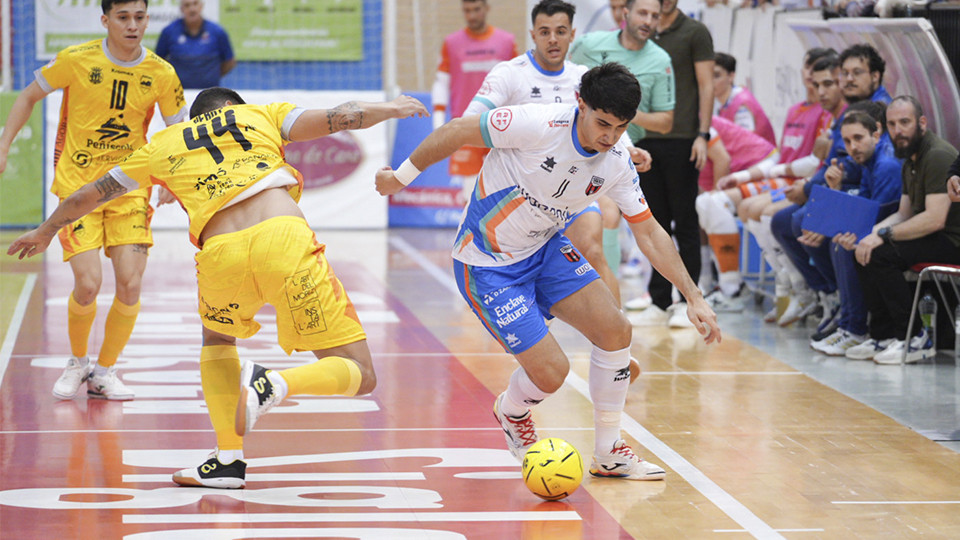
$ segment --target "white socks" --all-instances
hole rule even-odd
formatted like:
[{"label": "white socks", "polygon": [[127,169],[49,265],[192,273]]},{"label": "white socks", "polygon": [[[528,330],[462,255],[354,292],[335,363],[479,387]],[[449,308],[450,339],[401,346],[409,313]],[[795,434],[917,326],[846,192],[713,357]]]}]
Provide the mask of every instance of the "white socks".
[{"label": "white socks", "polygon": [[630,347],[615,351],[605,351],[593,346],[589,375],[589,387],[591,398],[594,403],[595,437],[595,455],[606,455],[620,438],[620,420],[630,382],[629,366],[630,362]]},{"label": "white socks", "polygon": [[551,394],[542,391],[534,384],[522,367],[519,367],[513,372],[511,379],[500,405],[500,412],[511,417],[523,417],[531,407],[537,404]]}]

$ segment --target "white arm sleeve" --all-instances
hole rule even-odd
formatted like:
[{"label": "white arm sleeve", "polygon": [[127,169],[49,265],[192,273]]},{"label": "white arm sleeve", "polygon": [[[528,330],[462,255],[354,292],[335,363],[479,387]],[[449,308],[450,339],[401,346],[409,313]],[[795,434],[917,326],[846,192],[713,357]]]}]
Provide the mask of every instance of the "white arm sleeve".
[{"label": "white arm sleeve", "polygon": [[805,178],[812,176],[816,171],[820,165],[820,159],[813,154],[797,159],[790,163],[790,167],[795,177]]},{"label": "white arm sleeve", "polygon": [[444,124],[446,120],[444,112],[437,112],[438,107],[443,111],[445,111],[449,104],[450,90],[450,76],[448,72],[438,71],[431,92],[431,96],[434,112],[432,117],[434,129]]}]

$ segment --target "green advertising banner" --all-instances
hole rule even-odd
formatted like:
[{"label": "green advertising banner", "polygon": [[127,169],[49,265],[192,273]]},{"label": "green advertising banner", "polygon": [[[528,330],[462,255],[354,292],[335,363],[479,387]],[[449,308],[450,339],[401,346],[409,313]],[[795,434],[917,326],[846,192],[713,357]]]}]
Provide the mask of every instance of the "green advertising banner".
[{"label": "green advertising banner", "polygon": [[363,9],[362,0],[312,0],[308,2],[300,0],[234,0],[220,2],[219,23],[229,31],[236,58],[242,61],[286,60],[313,61],[357,61],[363,59]]},{"label": "green advertising banner", "polygon": [[[14,140],[8,154],[6,168],[0,177],[0,225],[35,225],[43,222],[43,109],[42,105],[34,108],[32,115]],[[0,118],[7,119],[18,93],[14,92],[0,92]],[[4,129],[0,123],[0,132]]]}]

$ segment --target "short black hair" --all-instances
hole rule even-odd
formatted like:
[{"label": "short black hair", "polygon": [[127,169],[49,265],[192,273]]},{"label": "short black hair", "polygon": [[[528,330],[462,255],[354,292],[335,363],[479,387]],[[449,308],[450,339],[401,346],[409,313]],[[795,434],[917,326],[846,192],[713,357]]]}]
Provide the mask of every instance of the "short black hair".
[{"label": "short black hair", "polygon": [[148,6],[148,0],[101,0],[101,5],[102,11],[104,15],[108,14],[112,7],[119,4],[123,4],[130,3],[138,1],[142,1],[147,8]]},{"label": "short black hair", "polygon": [[568,15],[568,19],[572,23],[576,9],[574,5],[562,0],[540,0],[533,8],[531,14],[531,22],[535,24],[536,15],[543,14],[550,17],[558,13],[564,13]]},{"label": "short black hair", "polygon": [[911,104],[914,109],[915,114],[915,118],[919,121],[920,117],[924,115],[923,108],[921,104],[918,99],[913,96],[907,95],[901,95],[894,98],[888,106],[888,107],[899,101],[907,102],[907,103]]},{"label": "short black hair", "polygon": [[189,113],[190,119],[208,112],[221,108],[229,101],[233,104],[245,104],[245,102],[236,91],[222,87],[212,87],[204,90],[199,93],[191,106]]},{"label": "short black hair", "polygon": [[874,116],[863,110],[857,110],[851,111],[848,109],[845,114],[842,124],[843,126],[847,125],[858,124],[865,128],[870,134],[878,131],[882,134],[883,133],[882,122],[878,127],[878,121]]},{"label": "short black hair", "polygon": [[866,113],[882,125],[882,131],[886,132],[886,103],[866,99],[850,104],[847,108],[843,123],[846,124],[846,117],[852,113]]},{"label": "short black hair", "polygon": [[610,62],[595,67],[586,72],[581,79],[580,97],[586,105],[595,110],[602,110],[622,120],[631,120],[635,115],[641,99],[641,88],[635,76],[624,66],[615,62]]},{"label": "short black hair", "polygon": [[715,64],[717,65],[729,73],[736,73],[736,58],[729,54],[721,52],[717,52],[715,55]]},{"label": "short black hair", "polygon": [[834,54],[835,55],[828,55],[821,58],[814,63],[811,69],[814,72],[828,70],[833,71],[840,68],[840,62],[838,56]]},{"label": "short black hair", "polygon": [[806,67],[811,68],[819,59],[829,56],[836,56],[837,52],[832,48],[817,47],[809,49],[805,54],[805,58],[804,63]]},{"label": "short black hair", "polygon": [[879,73],[881,85],[883,79],[886,63],[873,46],[865,43],[861,43],[850,46],[840,53],[840,61],[841,65],[848,59],[853,57],[862,59],[866,62],[871,73]]},{"label": "short black hair", "polygon": [[[632,6],[635,0],[626,0],[624,7],[629,10]],[[658,2],[661,6],[662,7],[663,0],[658,0]]]}]

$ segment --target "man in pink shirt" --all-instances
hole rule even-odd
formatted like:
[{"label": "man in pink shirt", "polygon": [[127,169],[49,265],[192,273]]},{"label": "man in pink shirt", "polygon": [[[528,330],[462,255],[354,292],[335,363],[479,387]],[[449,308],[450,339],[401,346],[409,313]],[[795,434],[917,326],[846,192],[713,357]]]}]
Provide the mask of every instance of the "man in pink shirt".
[{"label": "man in pink shirt", "polygon": [[[450,119],[460,117],[480,88],[487,73],[499,62],[509,60],[517,55],[515,37],[510,33],[487,24],[486,19],[489,8],[486,0],[461,0],[466,27],[447,36],[444,41],[436,77],[432,90],[434,130],[447,121],[447,112]],[[465,146],[449,157],[449,172],[453,185],[462,185],[467,200],[488,149]]]},{"label": "man in pink shirt", "polygon": [[736,59],[731,55],[724,53],[716,53],[714,68],[714,82],[713,86],[715,99],[714,110],[714,115],[727,119],[748,130],[760,135],[772,144],[776,145],[775,133],[769,120],[756,98],[748,89],[733,84],[736,71]]}]

